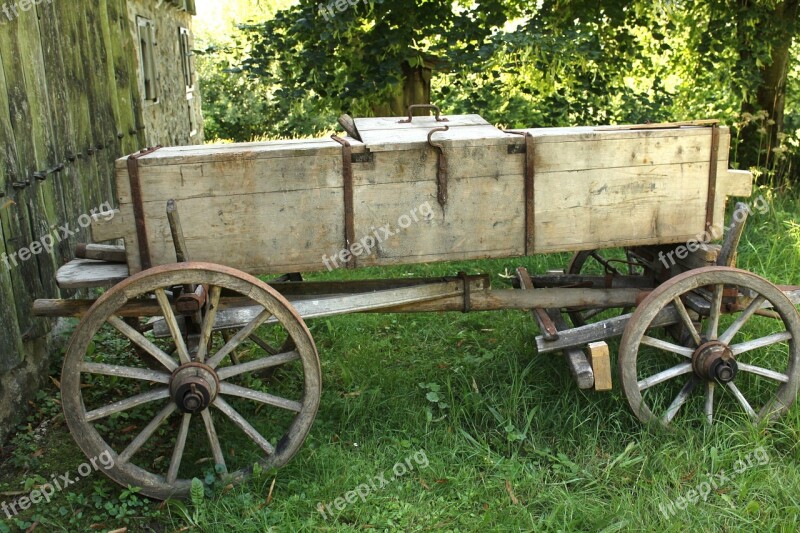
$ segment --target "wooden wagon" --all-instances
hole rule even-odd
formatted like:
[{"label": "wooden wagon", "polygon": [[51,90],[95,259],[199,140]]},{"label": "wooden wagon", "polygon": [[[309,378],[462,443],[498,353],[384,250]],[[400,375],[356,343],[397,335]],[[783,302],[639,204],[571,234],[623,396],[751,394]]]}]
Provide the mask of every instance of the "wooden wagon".
[{"label": "wooden wagon", "polygon": [[[58,271],[59,285],[66,289],[107,288],[98,300],[37,300],[36,315],[82,317],[65,354],[61,388],[66,421],[83,451],[91,458],[109,452],[115,464],[107,473],[120,484],[142,487],[142,493],[159,498],[187,495],[191,479],[207,469],[230,483],[247,478],[256,462],[266,468],[282,466],[298,451],[313,422],[320,400],[321,376],[318,352],[304,320],[357,312],[461,312],[515,309],[530,311],[539,326],[538,353],[563,352],[580,388],[608,389],[612,385],[607,340],[619,336],[619,379],[635,415],[644,422],[668,426],[679,412],[709,423],[739,410],[757,421],[786,412],[798,392],[798,289],[778,286],[734,267],[735,251],[750,206],[741,203],[723,232],[726,197],[751,195],[752,175],[728,169],[729,130],[713,121],[636,126],[498,130],[476,115],[436,117],[341,119],[349,135],[327,139],[151,149],[117,161],[118,210],[94,216],[91,244],[79,248],[78,258]],[[505,258],[564,251],[577,252],[565,270],[532,275],[519,267],[513,288],[492,289],[488,276],[325,282],[304,282],[299,272],[487,258]],[[223,445],[241,431],[254,443],[251,452]],[[275,277],[267,283],[254,275]],[[724,235],[722,244],[707,244]]]}]

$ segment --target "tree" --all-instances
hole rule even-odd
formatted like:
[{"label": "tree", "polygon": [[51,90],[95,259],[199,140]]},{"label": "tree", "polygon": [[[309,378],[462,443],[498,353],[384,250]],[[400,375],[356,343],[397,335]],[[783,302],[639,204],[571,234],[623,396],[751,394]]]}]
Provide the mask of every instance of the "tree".
[{"label": "tree", "polygon": [[367,115],[401,80],[404,65],[414,65],[430,54],[439,58],[434,99],[452,112],[479,112],[490,120],[509,126],[547,126],[718,117],[729,123],[737,123],[742,112],[748,117],[765,117],[764,121],[745,120],[739,139],[745,144],[738,157],[746,164],[763,163],[779,142],[784,121],[787,72],[795,59],[789,51],[798,29],[798,0],[707,0],[701,3],[684,0],[598,2],[594,0],[488,0],[477,3],[465,0],[367,0],[320,4],[311,0],[301,0],[298,5],[278,13],[272,21],[244,26],[245,42],[241,71],[260,83],[275,87],[273,104],[288,111],[302,101],[310,108]]}]

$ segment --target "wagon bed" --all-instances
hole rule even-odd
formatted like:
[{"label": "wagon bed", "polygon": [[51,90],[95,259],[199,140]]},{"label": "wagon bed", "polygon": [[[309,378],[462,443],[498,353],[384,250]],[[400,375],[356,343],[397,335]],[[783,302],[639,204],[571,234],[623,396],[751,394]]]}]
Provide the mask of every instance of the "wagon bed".
[{"label": "wagon bed", "polygon": [[[355,119],[357,137],[207,146],[166,148],[117,161],[116,178],[119,212],[113,219],[97,218],[91,228],[95,243],[123,238],[131,275],[147,267],[174,263],[176,258],[164,205],[169,198],[178,202],[188,253],[195,260],[221,263],[255,275],[318,271],[346,266],[371,266],[519,256],[543,253],[684,242],[722,224],[726,196],[750,196],[752,174],[728,169],[729,130],[714,123],[612,127],[554,128],[501,131],[476,115],[448,116],[445,122],[432,117],[413,117],[412,123],[400,123],[398,118]],[[377,243],[371,248],[340,261],[341,252],[360,242],[369,246],[371,237]],[[445,159],[444,174],[438,163]]]}]

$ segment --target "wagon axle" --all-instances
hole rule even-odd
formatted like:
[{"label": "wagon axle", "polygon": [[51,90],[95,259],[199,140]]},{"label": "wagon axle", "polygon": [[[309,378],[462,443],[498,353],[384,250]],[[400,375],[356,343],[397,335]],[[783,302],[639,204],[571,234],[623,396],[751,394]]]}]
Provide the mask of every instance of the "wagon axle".
[{"label": "wagon axle", "polygon": [[170,394],[177,407],[184,413],[196,414],[208,408],[216,398],[219,387],[219,378],[214,370],[204,364],[193,362],[182,366],[175,370],[170,381]]},{"label": "wagon axle", "polygon": [[738,372],[738,365],[729,346],[724,343],[717,341],[703,343],[692,355],[692,367],[696,375],[701,378],[707,380],[716,380],[724,384],[732,382],[735,378]]}]

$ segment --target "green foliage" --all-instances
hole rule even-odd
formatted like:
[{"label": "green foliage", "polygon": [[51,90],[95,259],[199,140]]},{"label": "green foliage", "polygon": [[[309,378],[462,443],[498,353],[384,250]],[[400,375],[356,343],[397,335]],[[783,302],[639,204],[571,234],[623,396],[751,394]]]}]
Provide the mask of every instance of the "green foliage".
[{"label": "green foliage", "polygon": [[749,127],[759,110],[753,106],[774,52],[796,29],[796,24],[779,16],[782,3],[776,0],[734,3],[730,0],[702,2],[630,2],[493,0],[479,3],[438,0],[375,0],[347,5],[343,12],[314,0],[302,0],[265,21],[243,24],[228,49],[211,49],[201,61],[208,137],[235,140],[319,135],[335,127],[335,118],[342,112],[368,117],[397,91],[407,65],[416,66],[429,59],[436,63],[431,98],[449,113],[479,113],[492,122],[508,127],[561,126],[679,120],[715,117],[730,125],[746,128],[737,138],[748,147],[734,146],[734,154],[746,163],[765,167],[771,180],[793,173],[798,152],[796,131],[800,126],[800,84],[796,62],[791,65],[787,82],[786,131],[778,146],[770,145],[771,113],[762,126]]}]

